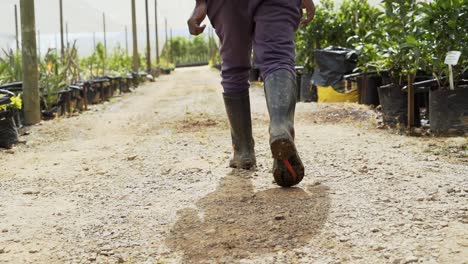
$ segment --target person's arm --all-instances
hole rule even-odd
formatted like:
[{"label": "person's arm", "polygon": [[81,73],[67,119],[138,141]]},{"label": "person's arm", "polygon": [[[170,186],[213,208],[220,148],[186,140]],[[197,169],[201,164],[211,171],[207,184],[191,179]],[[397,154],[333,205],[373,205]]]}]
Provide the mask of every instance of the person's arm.
[{"label": "person's arm", "polygon": [[306,17],[302,19],[301,24],[302,26],[306,25],[312,21],[314,19],[315,15],[315,6],[313,0],[303,0],[302,4],[302,8],[306,9]]},{"label": "person's arm", "polygon": [[194,35],[198,35],[202,33],[206,27],[206,25],[201,25],[201,24],[206,17],[207,15],[207,8],[206,1],[204,0],[196,0],[196,5],[192,14],[190,18],[188,19],[187,23],[189,28],[190,34]]}]

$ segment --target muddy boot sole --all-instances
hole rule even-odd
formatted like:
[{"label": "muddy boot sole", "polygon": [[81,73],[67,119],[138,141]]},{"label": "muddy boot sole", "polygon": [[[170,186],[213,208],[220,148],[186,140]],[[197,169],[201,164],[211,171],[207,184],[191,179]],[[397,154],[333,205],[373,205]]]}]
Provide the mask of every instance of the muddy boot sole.
[{"label": "muddy boot sole", "polygon": [[284,187],[291,187],[298,184],[302,181],[304,177],[305,171],[303,164],[300,158],[297,153],[288,159],[282,160],[274,159],[273,170],[273,174],[275,181],[279,186]]}]

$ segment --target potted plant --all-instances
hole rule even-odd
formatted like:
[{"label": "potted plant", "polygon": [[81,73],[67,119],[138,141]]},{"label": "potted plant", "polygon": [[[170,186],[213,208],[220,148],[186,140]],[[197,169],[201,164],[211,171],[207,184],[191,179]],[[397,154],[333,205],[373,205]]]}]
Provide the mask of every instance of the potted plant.
[{"label": "potted plant", "polygon": [[[434,78],[431,85],[429,104],[429,115],[431,131],[437,134],[443,134],[452,131],[462,133],[468,132],[468,77],[466,73],[468,68],[468,36],[468,6],[464,0],[435,0],[429,3],[420,3],[421,9],[423,16],[421,20],[423,31],[423,37],[429,41],[425,51],[429,54],[429,64],[428,71],[432,72]],[[448,65],[445,62],[446,53],[450,51],[461,51],[461,56],[456,66],[453,66],[452,72],[454,89],[450,89],[450,74]]]},{"label": "potted plant", "polygon": [[425,64],[427,60],[424,52],[424,48],[427,43],[422,37],[422,32],[418,22],[420,18],[420,10],[416,0],[409,1],[405,0],[384,0],[383,5],[385,14],[385,18],[382,25],[383,29],[382,39],[376,49],[375,61],[369,63],[379,71],[386,70],[383,82],[390,84],[379,87],[378,92],[383,114],[384,124],[391,126],[396,126],[400,124],[407,124],[408,114],[407,108],[408,102],[407,95],[402,89],[409,81],[413,81],[418,70],[425,68]]},{"label": "potted plant", "polygon": [[299,67],[297,73],[300,75],[297,81],[298,87],[298,101],[316,101],[316,97],[311,83],[312,74],[316,65],[314,54],[314,50],[331,45],[339,46],[345,44],[347,38],[342,35],[342,29],[340,24],[337,20],[336,11],[332,0],[324,0],[319,3],[316,8],[316,14],[313,22],[304,27],[299,29],[296,34],[296,64]]}]

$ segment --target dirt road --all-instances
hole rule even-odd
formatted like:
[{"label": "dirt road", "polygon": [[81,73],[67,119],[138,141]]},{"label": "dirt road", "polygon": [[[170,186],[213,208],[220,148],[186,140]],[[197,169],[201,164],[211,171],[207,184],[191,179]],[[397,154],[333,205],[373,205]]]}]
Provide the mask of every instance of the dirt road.
[{"label": "dirt road", "polygon": [[268,118],[262,88],[254,87],[251,92],[258,167],[255,172],[242,172],[227,168],[231,145],[219,84],[219,73],[206,67],[177,70],[173,75],[160,77],[157,81],[78,116],[46,122],[31,128],[31,134],[23,138],[27,143],[16,147],[13,151],[0,151],[0,263],[419,263],[468,263],[468,151],[466,138],[431,139],[405,137],[394,132],[375,129],[375,113],[362,107],[346,105],[299,104],[297,116],[297,143],[307,170],[305,179],[297,188],[283,189],[274,186],[270,172],[271,162],[268,144]]}]

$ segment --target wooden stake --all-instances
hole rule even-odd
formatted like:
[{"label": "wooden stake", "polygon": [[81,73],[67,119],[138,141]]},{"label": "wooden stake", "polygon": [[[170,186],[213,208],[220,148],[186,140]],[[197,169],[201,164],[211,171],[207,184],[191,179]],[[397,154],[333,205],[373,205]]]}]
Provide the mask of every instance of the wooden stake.
[{"label": "wooden stake", "polygon": [[25,125],[31,125],[39,123],[41,121],[40,102],[38,83],[38,73],[37,52],[36,43],[35,20],[35,15],[34,0],[20,0],[21,23],[22,45],[23,82],[23,97],[25,121]]},{"label": "wooden stake", "polygon": [[415,109],[414,93],[414,89],[413,85],[415,76],[414,74],[409,74],[408,77],[408,110],[408,128],[410,131],[411,132],[415,124],[415,114],[414,107]]}]

